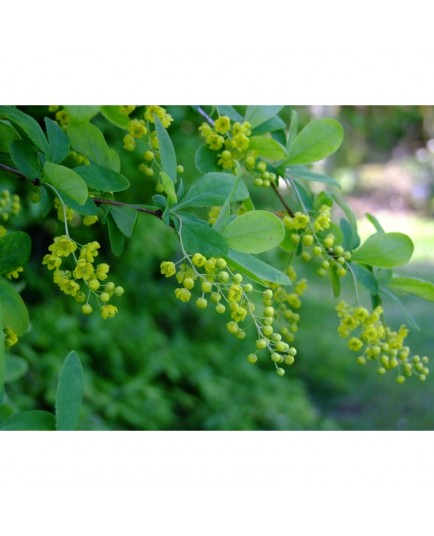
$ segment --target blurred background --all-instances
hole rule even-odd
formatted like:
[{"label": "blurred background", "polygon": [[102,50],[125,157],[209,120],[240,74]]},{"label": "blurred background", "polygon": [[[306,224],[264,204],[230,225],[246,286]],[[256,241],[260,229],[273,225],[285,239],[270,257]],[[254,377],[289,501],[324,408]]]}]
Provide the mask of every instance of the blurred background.
[{"label": "blurred background", "polygon": [[[157,219],[142,214],[121,258],[114,257],[110,252],[105,226],[71,228],[71,235],[80,242],[97,239],[102,245],[100,257],[110,264],[113,280],[125,288],[117,317],[104,321],[96,315],[83,317],[79,305],[56,289],[41,260],[54,234],[62,234],[62,224],[53,216],[40,224],[38,208],[27,201],[17,224],[33,236],[32,260],[26,268],[23,295],[31,313],[31,329],[12,350],[29,364],[24,377],[8,385],[8,395],[18,409],[53,409],[57,377],[66,354],[73,349],[79,353],[85,372],[85,393],[80,429],[90,430],[434,430],[434,379],[432,374],[424,384],[413,378],[398,386],[392,373],[379,377],[375,365],[361,367],[336,332],[338,324],[332,292],[326,282],[307,272],[309,287],[302,303],[300,329],[295,340],[299,357],[283,378],[276,377],[271,361],[251,366],[244,357],[251,351],[254,334],[239,342],[227,333],[223,319],[218,320],[213,311],[201,312],[191,304],[182,304],[174,298],[175,282],[159,275],[159,262],[179,257],[176,236]],[[374,231],[363,213],[373,212],[387,231],[403,231],[410,235],[416,245],[412,263],[400,272],[434,281],[434,107],[414,106],[298,106],[301,127],[314,117],[335,117],[344,125],[345,140],[336,154],[316,166],[339,180],[348,202],[360,219],[359,228],[362,239]],[[197,130],[202,118],[188,106],[166,106],[175,120],[169,129],[188,185],[200,176],[194,165],[194,152],[201,143]],[[122,149],[122,131],[100,119],[95,120],[122,159],[122,173],[131,180],[133,187],[118,199],[146,204],[154,193],[152,181],[136,170],[141,158]],[[420,326],[421,332],[412,332],[408,339],[414,353],[434,355],[433,315],[434,304],[406,296],[402,299]],[[389,302],[385,319],[395,328],[406,321],[401,312]],[[260,189],[253,193],[268,208],[277,207],[272,196]],[[49,108],[24,106],[20,109],[42,120]],[[2,183],[26,198],[27,192],[16,182],[2,175]],[[288,122],[293,108],[288,105],[279,115]],[[274,260],[281,263],[283,256],[276,250]]]}]

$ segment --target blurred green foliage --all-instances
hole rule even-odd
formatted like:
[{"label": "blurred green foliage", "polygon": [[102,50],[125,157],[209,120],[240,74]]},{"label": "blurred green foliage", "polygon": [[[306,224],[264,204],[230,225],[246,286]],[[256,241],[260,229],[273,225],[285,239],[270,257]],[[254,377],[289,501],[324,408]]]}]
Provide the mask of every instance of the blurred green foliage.
[{"label": "blurred green foliage", "polygon": [[[13,354],[24,358],[29,364],[28,372],[18,381],[8,385],[9,402],[19,410],[51,409],[54,403],[57,378],[65,355],[74,348],[80,356],[85,372],[84,400],[79,428],[86,430],[308,430],[331,429],[434,429],[432,377],[424,385],[411,381],[399,387],[391,377],[378,377],[374,368],[357,366],[353,355],[337,337],[334,304],[329,288],[313,282],[304,301],[297,345],[300,350],[297,361],[284,378],[277,377],[269,362],[252,366],[244,359],[250,350],[251,340],[238,341],[228,334],[224,323],[211,311],[204,313],[191,305],[180,304],[174,296],[175,283],[160,276],[159,262],[177,257],[177,240],[171,230],[150,216],[142,215],[121,258],[111,256],[105,226],[71,229],[78,241],[97,239],[103,245],[100,257],[109,262],[113,276],[126,290],[119,302],[119,314],[113,319],[103,320],[97,316],[83,317],[74,304],[53,287],[50,275],[40,262],[53,235],[61,230],[61,224],[54,216],[39,224],[35,206],[28,202],[18,221],[18,227],[30,233],[33,242],[32,259],[26,270],[23,295],[31,314],[31,329],[12,350]],[[424,144],[432,133],[428,127],[431,111],[422,113],[418,107],[343,107],[337,111],[346,131],[345,143],[332,164],[343,167],[379,159],[403,141],[414,149]],[[189,184],[200,176],[194,166],[194,151],[201,143],[196,133],[202,119],[189,106],[166,107],[175,120],[170,130],[178,155],[178,160],[185,168],[184,180]],[[127,198],[145,204],[154,192],[153,182],[139,173],[133,155],[122,150],[122,137],[116,127],[100,122],[107,140],[122,156],[122,173],[133,182]],[[408,297],[406,303],[423,329],[410,340],[420,354],[433,352],[430,325],[432,306]],[[27,194],[21,183],[1,177],[2,183],[25,198]],[[41,120],[47,113],[47,107],[21,107]],[[311,118],[312,109],[298,107],[303,124]],[[432,268],[420,266],[421,276],[434,281]],[[391,323],[398,326],[403,320],[397,310]],[[288,106],[281,114],[285,119],[291,111]],[[271,195],[266,203],[275,203]],[[262,191],[254,195],[268,196]]]}]

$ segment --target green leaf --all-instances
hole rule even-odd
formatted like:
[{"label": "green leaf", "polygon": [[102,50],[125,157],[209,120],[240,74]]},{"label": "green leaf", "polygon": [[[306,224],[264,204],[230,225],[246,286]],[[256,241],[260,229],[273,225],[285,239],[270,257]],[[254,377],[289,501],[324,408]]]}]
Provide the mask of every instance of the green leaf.
[{"label": "green leaf", "polygon": [[243,118],[242,115],[237,112],[233,106],[225,105],[221,105],[223,106],[217,106],[218,114],[221,115],[229,117],[232,121],[238,122],[242,122]]},{"label": "green leaf", "polygon": [[413,329],[420,331],[420,328],[416,321],[409,311],[406,308],[398,297],[391,289],[381,285],[380,289],[380,293],[388,297],[394,301],[398,306],[401,310],[408,325]]},{"label": "green leaf", "polygon": [[310,170],[306,167],[301,165],[295,165],[286,167],[287,173],[297,178],[315,182],[320,182],[333,185],[340,188],[339,182],[335,179],[326,175],[314,172]]},{"label": "green leaf", "polygon": [[122,175],[110,169],[94,164],[87,166],[85,165],[74,168],[74,171],[80,175],[84,180],[88,187],[98,191],[107,192],[117,192],[125,190],[129,188],[130,182]]},{"label": "green leaf", "polygon": [[100,111],[105,118],[113,124],[118,127],[126,130],[128,127],[130,119],[127,115],[121,113],[120,106],[106,105],[101,107]]},{"label": "green leaf", "polygon": [[14,356],[8,356],[5,360],[5,372],[4,383],[11,383],[16,381],[26,374],[28,367],[28,363],[22,358]]},{"label": "green leaf", "polygon": [[292,285],[292,283],[288,276],[279,270],[254,256],[249,254],[239,252],[239,251],[230,250],[227,256],[225,257],[230,266],[234,269],[243,273],[258,283],[264,286],[268,286],[271,283],[276,283],[282,285]]},{"label": "green leaf", "polygon": [[378,233],[385,233],[385,232],[383,228],[377,218],[373,215],[369,213],[366,213],[365,215],[369,222],[373,225],[377,232]]},{"label": "green leaf", "polygon": [[[214,173],[212,172],[205,175],[192,185],[192,186],[185,196],[174,208],[178,209],[188,207],[199,207],[218,206],[223,205],[235,186],[236,178],[233,174],[225,173]],[[244,182],[240,180],[237,188],[231,198],[231,202],[237,202],[245,200],[249,197],[249,192]]]},{"label": "green leaf", "polygon": [[24,302],[21,297],[12,285],[3,278],[0,277],[0,302],[2,306],[2,322],[3,327],[8,327],[14,331],[19,336],[23,335],[26,331],[29,325],[29,318],[28,311]]},{"label": "green leaf", "polygon": [[391,268],[406,264],[410,259],[413,253],[414,248],[413,243],[407,235],[395,232],[391,233],[376,234],[371,236],[356,250],[352,253],[352,260],[364,264],[385,268]]},{"label": "green leaf", "polygon": [[247,121],[251,124],[253,128],[257,127],[278,114],[285,106],[268,106],[260,105],[258,106],[247,106],[245,117],[245,121]]},{"label": "green leaf", "polygon": [[97,215],[98,209],[93,199],[89,197],[83,205],[80,205],[66,194],[62,192],[58,192],[65,205],[70,208],[82,215]]},{"label": "green leaf", "polygon": [[328,271],[331,284],[334,297],[334,298],[338,298],[341,292],[341,281],[339,276],[337,275],[336,270],[334,266],[331,266]]},{"label": "green leaf", "polygon": [[55,431],[55,416],[50,412],[38,410],[31,410],[18,413],[9,418],[0,429],[3,431]]},{"label": "green leaf", "polygon": [[291,115],[290,125],[289,129],[287,142],[286,146],[288,150],[292,144],[297,134],[299,122],[299,119],[298,114],[296,110],[292,110]]},{"label": "green leaf", "polygon": [[51,162],[59,164],[67,157],[70,150],[69,140],[66,134],[55,121],[45,117],[45,121],[49,145],[49,149],[47,155],[47,160]]},{"label": "green leaf", "polygon": [[46,155],[48,151],[48,143],[43,131],[35,119],[21,111],[11,106],[0,106],[0,118],[5,118],[20,128],[37,147]]},{"label": "green leaf", "polygon": [[197,150],[195,154],[195,165],[198,170],[203,173],[214,172],[219,172],[220,168],[217,162],[218,159],[216,151],[211,151],[207,145],[203,143]]},{"label": "green leaf", "polygon": [[101,131],[94,125],[89,123],[88,123],[82,123],[78,124],[68,124],[67,129],[67,133],[73,149],[78,152],[86,155],[92,163],[98,164],[107,168],[112,168],[113,162],[113,157]]},{"label": "green leaf", "polygon": [[5,153],[9,152],[9,142],[15,139],[20,139],[18,132],[11,126],[0,120],[0,151]]},{"label": "green leaf", "polygon": [[131,207],[123,206],[110,206],[109,211],[112,217],[118,228],[125,236],[130,237],[132,234],[137,217],[137,211]]},{"label": "green leaf", "polygon": [[0,303],[0,409],[4,403],[5,395],[4,389],[5,375],[5,338],[3,318],[3,308],[1,300]]},{"label": "green leaf", "polygon": [[176,155],[172,141],[167,131],[163,126],[159,118],[154,113],[155,123],[155,127],[159,146],[162,170],[162,171],[166,173],[174,183],[176,183],[177,173],[177,164]]},{"label": "green leaf", "polygon": [[232,221],[222,230],[222,234],[226,239],[230,248],[239,251],[246,253],[260,253],[272,249],[281,243],[285,236],[285,229],[280,219],[270,212],[262,210],[257,210],[243,214]]},{"label": "green leaf", "polygon": [[425,280],[419,278],[411,277],[395,277],[388,282],[388,287],[395,291],[418,296],[428,301],[434,301],[434,284]]},{"label": "green leaf", "polygon": [[289,147],[287,164],[303,164],[315,162],[321,160],[336,151],[342,143],[344,132],[342,126],[335,119],[323,118],[312,121],[301,130]]},{"label": "green leaf", "polygon": [[275,140],[273,138],[264,136],[251,136],[249,143],[249,150],[255,151],[257,155],[265,159],[272,161],[279,161],[283,160],[287,158],[287,154],[285,148]]},{"label": "green leaf", "polygon": [[31,241],[30,237],[27,233],[20,231],[13,231],[0,238],[0,275],[10,272],[23,265],[27,262],[31,252]]},{"label": "green leaf", "polygon": [[88,197],[88,189],[85,182],[78,173],[64,166],[56,164],[47,161],[44,166],[44,180],[56,188],[59,192],[64,193],[80,205],[83,205],[86,201]]},{"label": "green leaf", "polygon": [[110,148],[108,154],[108,163],[107,167],[115,172],[119,173],[121,169],[121,163],[120,158],[117,152],[112,148]]},{"label": "green leaf", "polygon": [[252,129],[252,136],[258,136],[262,134],[269,133],[273,133],[281,130],[284,134],[284,129],[286,128],[286,124],[280,117],[276,115],[276,116],[272,117],[258,126]]},{"label": "green leaf", "polygon": [[344,200],[340,194],[336,193],[332,193],[331,195],[333,199],[343,211],[346,216],[351,227],[353,236],[351,242],[348,246],[349,250],[352,250],[356,248],[360,245],[360,238],[358,234],[357,221],[355,214],[352,210]]},{"label": "green leaf", "polygon": [[351,263],[350,268],[354,273],[358,282],[364,286],[372,295],[377,295],[379,291],[378,284],[376,279],[373,273],[365,267],[355,263]]},{"label": "green leaf", "polygon": [[9,144],[10,155],[17,169],[29,179],[39,178],[41,175],[41,170],[36,152],[30,144],[21,139],[11,140]]},{"label": "green leaf", "polygon": [[84,378],[83,373],[83,369],[79,357],[75,351],[71,351],[66,358],[60,372],[58,383],[56,398],[56,429],[60,431],[70,430],[74,430],[77,426],[82,399]]},{"label": "green leaf", "polygon": [[185,214],[179,214],[182,219],[182,225],[180,228],[180,232],[185,250],[189,253],[193,254],[198,252],[202,253],[205,257],[221,257],[227,254],[229,248],[225,238],[219,233],[204,222],[198,219]]},{"label": "green leaf", "polygon": [[66,112],[67,112],[72,123],[82,123],[87,122],[97,115],[100,109],[100,106],[90,105],[68,105],[63,107]]},{"label": "green leaf", "polygon": [[107,220],[111,249],[114,255],[118,257],[123,253],[125,242],[125,237],[123,233],[119,229],[113,218],[109,212]]}]

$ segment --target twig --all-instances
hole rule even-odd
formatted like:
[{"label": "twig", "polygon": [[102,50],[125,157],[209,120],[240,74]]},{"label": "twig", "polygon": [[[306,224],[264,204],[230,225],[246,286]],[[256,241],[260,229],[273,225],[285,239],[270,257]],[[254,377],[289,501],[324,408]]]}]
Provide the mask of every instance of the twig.
[{"label": "twig", "polygon": [[131,208],[137,211],[153,215],[161,219],[163,213],[160,209],[154,210],[143,207],[139,205],[135,205],[118,201],[100,198],[91,198],[97,205],[101,205],[124,206]]},{"label": "twig", "polygon": [[[0,169],[2,169],[9,172],[14,174],[22,178],[27,179],[27,178],[23,173],[16,169],[10,167],[4,164],[0,164]],[[40,185],[40,181],[39,177],[34,179],[30,179],[30,180],[34,185],[38,186]]]},{"label": "twig", "polygon": [[214,126],[214,122],[212,118],[199,106],[197,106],[197,110],[199,114],[203,116],[211,126]]},{"label": "twig", "polygon": [[292,217],[294,216],[294,212],[292,210],[287,204],[283,197],[279,191],[277,186],[272,182],[271,181],[271,185],[275,193],[290,216]]}]

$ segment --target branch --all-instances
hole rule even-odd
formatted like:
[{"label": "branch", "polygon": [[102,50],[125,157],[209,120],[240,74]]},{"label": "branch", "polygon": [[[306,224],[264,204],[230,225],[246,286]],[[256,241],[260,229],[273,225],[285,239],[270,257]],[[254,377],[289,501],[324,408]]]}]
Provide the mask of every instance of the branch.
[{"label": "branch", "polygon": [[294,217],[294,213],[290,207],[287,204],[283,197],[279,191],[277,186],[272,182],[271,181],[271,185],[275,193],[281,202],[285,209],[291,217]]},{"label": "branch", "polygon": [[121,206],[125,206],[133,209],[139,212],[150,214],[162,219],[163,212],[159,209],[155,210],[149,209],[139,205],[135,205],[118,201],[100,198],[90,198],[98,205],[104,205]]},{"label": "branch", "polygon": [[[0,169],[14,174],[18,176],[27,180],[28,180],[26,176],[23,173],[16,169],[10,167],[4,164],[0,164]],[[39,178],[34,178],[36,179],[30,179],[30,180],[35,186],[39,186],[41,183]]]},{"label": "branch", "polygon": [[197,110],[200,115],[202,115],[211,126],[214,126],[214,122],[212,118],[199,106],[197,106]]}]

